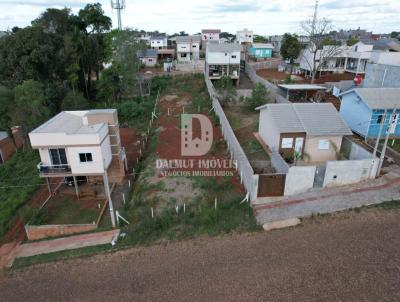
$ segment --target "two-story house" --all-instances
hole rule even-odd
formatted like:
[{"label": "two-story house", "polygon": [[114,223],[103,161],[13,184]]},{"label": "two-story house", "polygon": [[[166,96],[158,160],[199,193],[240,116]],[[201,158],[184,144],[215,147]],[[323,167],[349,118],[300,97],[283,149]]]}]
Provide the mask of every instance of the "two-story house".
[{"label": "two-story house", "polygon": [[[325,45],[322,49],[317,51],[316,58],[317,62],[316,64],[319,70],[325,72],[336,72],[341,73],[345,72],[359,74],[364,74],[366,70],[366,66],[368,62],[373,62],[377,64],[389,64],[395,60],[400,61],[400,53],[387,52],[382,50],[376,50],[372,44],[364,44],[363,42],[359,42],[351,46],[339,46]],[[300,61],[300,68],[305,71],[310,71],[313,60],[313,54],[309,49],[305,49],[302,54]]]},{"label": "two-story house", "polygon": [[220,37],[221,30],[217,29],[203,29],[201,33],[202,41],[208,41],[212,40],[213,41],[219,41]]},{"label": "two-story house", "polygon": [[240,44],[245,44],[249,43],[249,44],[253,43],[253,39],[254,39],[253,35],[253,31],[246,29],[242,30],[237,31],[236,36],[236,42]]},{"label": "two-story house", "polygon": [[200,56],[200,50],[201,36],[195,35],[191,36],[177,36],[176,38],[177,56],[177,60],[180,62],[189,62],[199,60]]},{"label": "two-story house", "polygon": [[238,84],[239,83],[240,73],[241,54],[242,46],[236,43],[223,44],[213,43],[209,43],[207,47],[206,54],[206,74],[210,80],[214,80],[219,79],[224,76],[228,76],[232,79]]},{"label": "two-story house", "polygon": [[82,176],[86,177],[88,181],[94,180],[103,179],[106,195],[109,201],[110,211],[112,211],[112,204],[110,192],[109,179],[113,182],[119,182],[123,180],[127,166],[125,150],[121,146],[119,130],[118,114],[116,109],[104,109],[102,110],[76,111],[63,111],[51,119],[29,133],[30,141],[33,149],[37,149],[40,155],[41,161],[38,165],[39,175],[47,180],[52,177],[73,177],[77,195],[79,195],[79,191],[77,183],[77,176]]},{"label": "two-story house", "polygon": [[154,36],[150,38],[150,47],[153,49],[163,49],[167,48],[168,44],[167,38],[163,36]]}]

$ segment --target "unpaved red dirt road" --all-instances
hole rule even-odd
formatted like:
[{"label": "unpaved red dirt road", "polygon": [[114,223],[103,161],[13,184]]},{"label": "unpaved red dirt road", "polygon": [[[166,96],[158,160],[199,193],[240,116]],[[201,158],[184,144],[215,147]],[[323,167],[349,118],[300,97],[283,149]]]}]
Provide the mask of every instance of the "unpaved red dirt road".
[{"label": "unpaved red dirt road", "polygon": [[400,211],[367,210],[360,213],[346,213],[309,221],[296,228],[256,234],[232,235],[210,239],[206,238],[160,246],[141,248],[60,263],[37,266],[0,277],[0,301],[239,301],[400,301]]}]

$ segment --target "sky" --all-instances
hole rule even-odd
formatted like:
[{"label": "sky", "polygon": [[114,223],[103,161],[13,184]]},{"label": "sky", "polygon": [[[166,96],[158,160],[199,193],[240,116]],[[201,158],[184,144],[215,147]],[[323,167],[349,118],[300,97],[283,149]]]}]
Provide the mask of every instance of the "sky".
[{"label": "sky", "polygon": [[[211,0],[126,0],[126,8],[122,14],[122,22],[124,27],[143,29],[149,31],[156,30],[170,34],[181,31],[193,34],[199,32],[205,28],[215,28],[234,33],[238,30],[245,28],[252,29],[255,34],[264,35],[282,34],[288,32],[301,34],[299,23],[303,20],[309,19],[313,15],[315,0]],[[325,17],[332,20],[334,29],[355,29],[359,27],[378,33],[387,33],[393,31],[400,31],[400,0],[320,0],[319,11],[319,17]],[[75,13],[87,3],[100,2],[106,14],[112,18],[114,27],[118,26],[116,12],[111,9],[110,0],[51,0],[0,0],[0,30],[10,29],[14,26],[25,27],[48,7],[58,8],[69,7]]]}]

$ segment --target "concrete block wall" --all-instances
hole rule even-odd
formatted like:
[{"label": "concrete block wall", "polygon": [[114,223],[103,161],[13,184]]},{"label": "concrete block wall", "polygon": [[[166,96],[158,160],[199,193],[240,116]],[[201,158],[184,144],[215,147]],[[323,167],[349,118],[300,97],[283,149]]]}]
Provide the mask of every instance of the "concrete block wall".
[{"label": "concrete block wall", "polygon": [[313,188],[316,170],[316,166],[294,166],[290,167],[286,177],[284,196],[287,196],[305,192]]},{"label": "concrete block wall", "polygon": [[27,236],[28,240],[36,240],[53,237],[60,237],[62,236],[93,231],[97,229],[97,224],[79,224],[77,225],[43,225],[37,226],[29,225],[25,225],[25,229]]}]

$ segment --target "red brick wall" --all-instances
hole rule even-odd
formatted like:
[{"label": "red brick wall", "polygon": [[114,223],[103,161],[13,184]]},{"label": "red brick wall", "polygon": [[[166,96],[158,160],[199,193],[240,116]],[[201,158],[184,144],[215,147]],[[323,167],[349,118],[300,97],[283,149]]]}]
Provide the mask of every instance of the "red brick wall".
[{"label": "red brick wall", "polygon": [[14,153],[16,152],[16,148],[12,139],[11,138],[7,138],[1,141],[0,142],[0,150],[4,161],[6,161],[11,158]]},{"label": "red brick wall", "polygon": [[57,237],[91,231],[98,229],[96,224],[83,224],[81,225],[46,225],[38,226],[26,225],[25,228],[26,233],[29,240],[37,240],[45,238],[53,237]]}]

